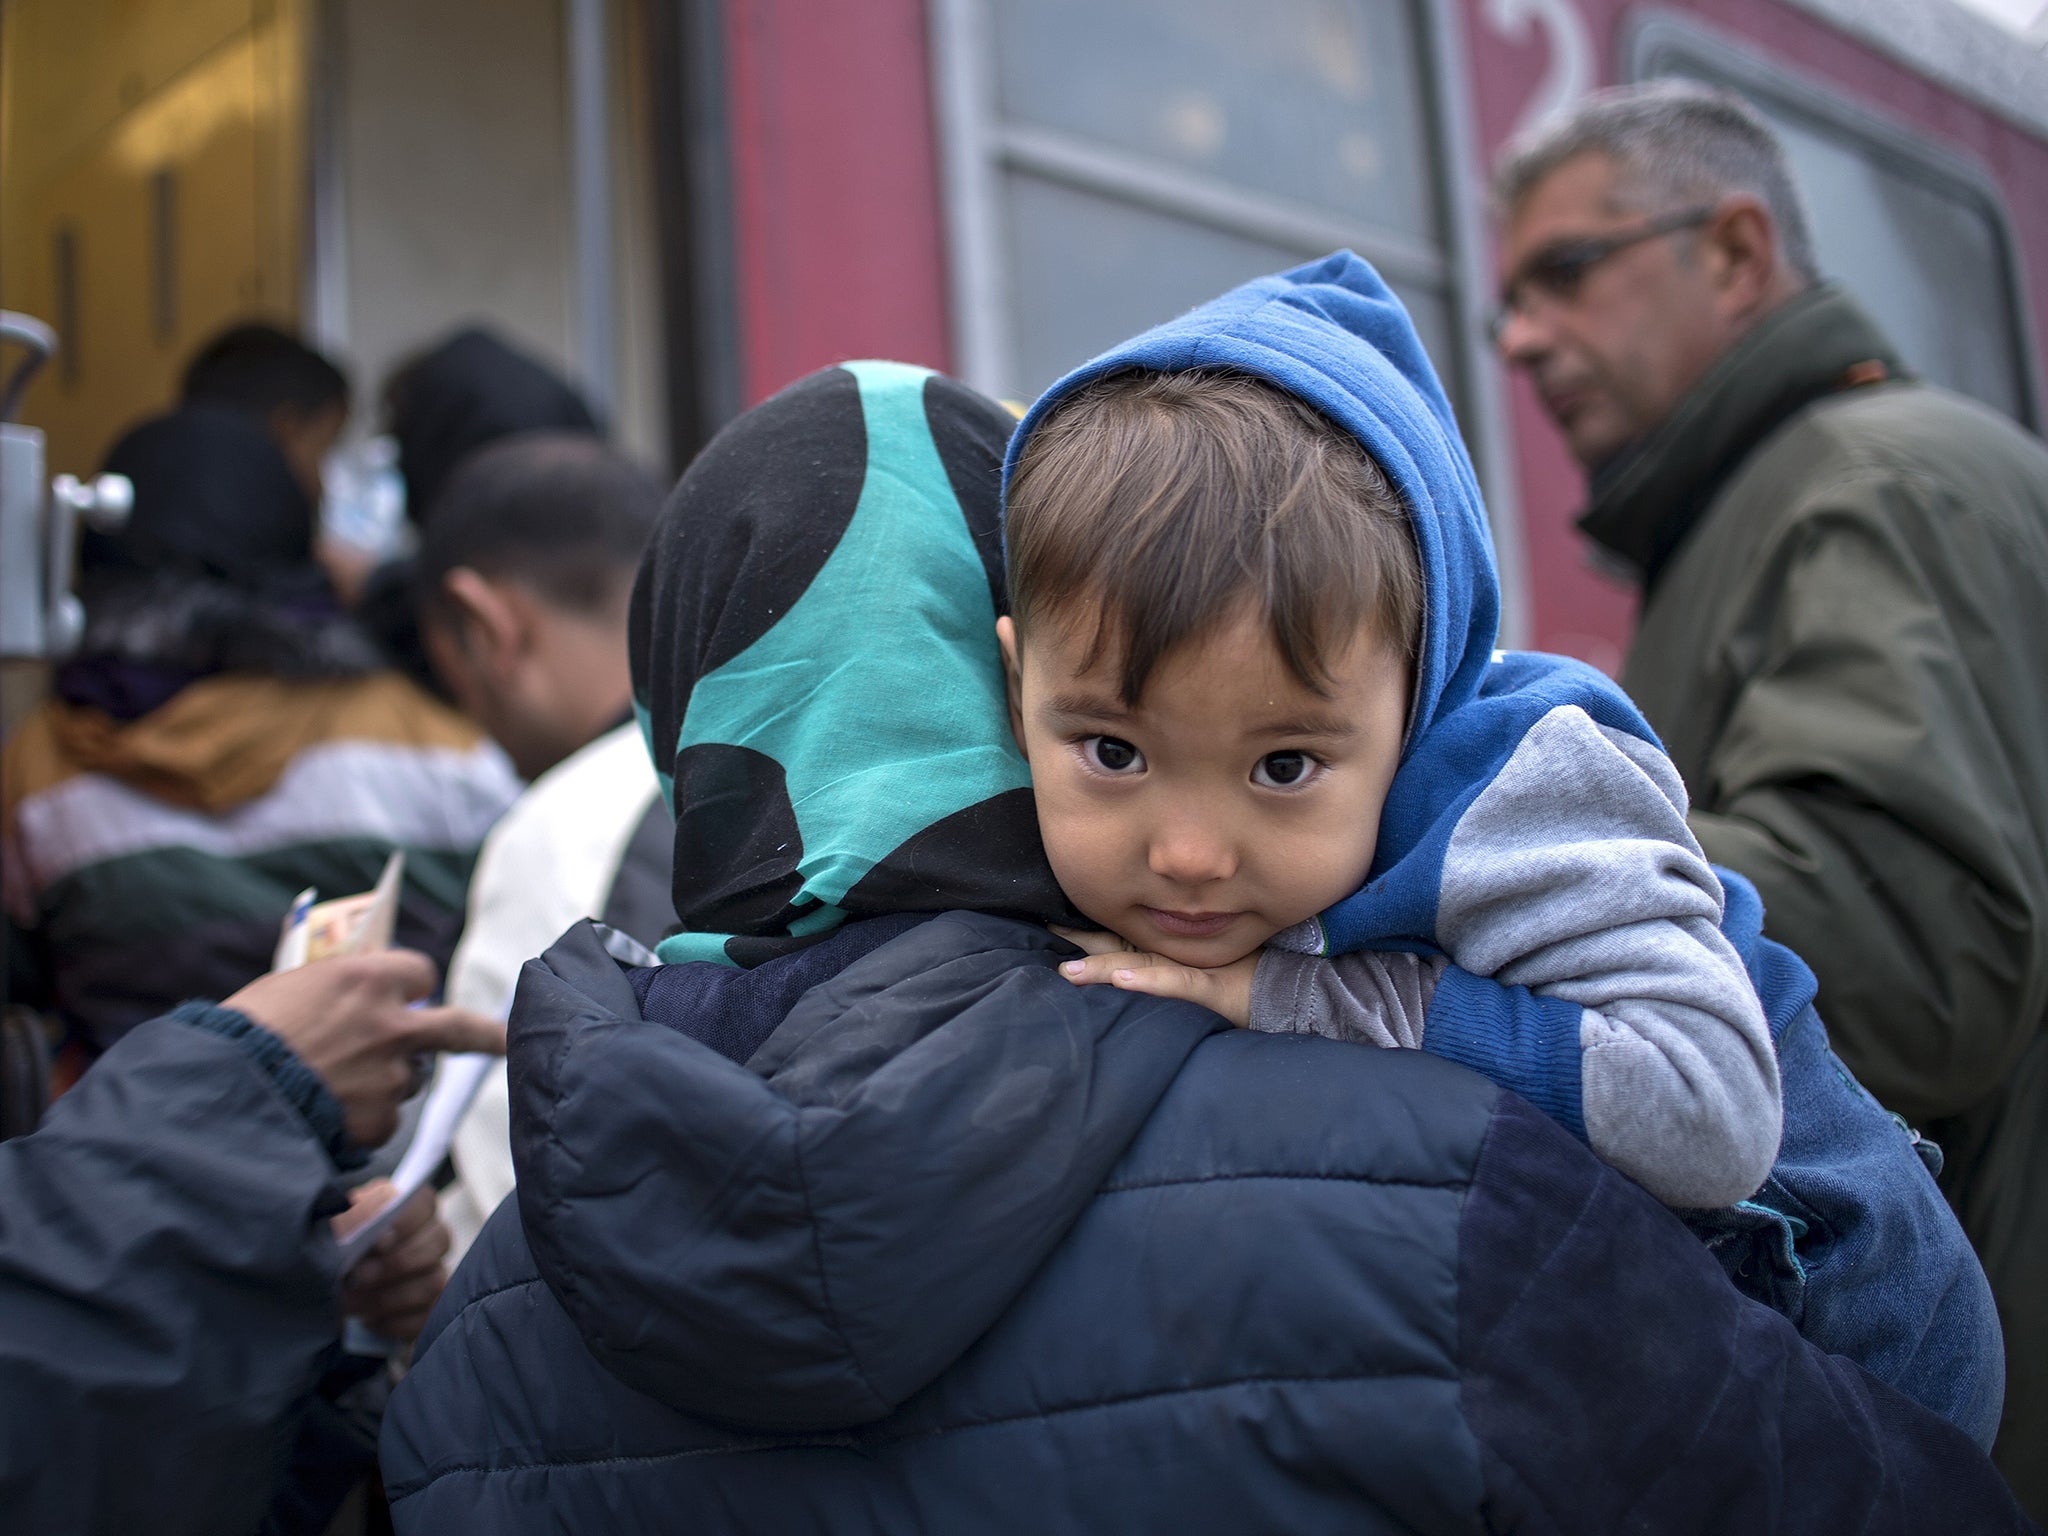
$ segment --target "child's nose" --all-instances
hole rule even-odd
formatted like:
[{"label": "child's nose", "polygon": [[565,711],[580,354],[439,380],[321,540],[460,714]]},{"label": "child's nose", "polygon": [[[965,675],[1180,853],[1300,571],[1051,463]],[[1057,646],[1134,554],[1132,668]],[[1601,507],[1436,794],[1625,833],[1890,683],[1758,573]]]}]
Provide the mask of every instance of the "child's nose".
[{"label": "child's nose", "polygon": [[1199,824],[1185,822],[1161,827],[1155,832],[1150,845],[1149,868],[1159,877],[1183,885],[1196,885],[1227,878],[1236,873],[1237,861],[1230,844]]}]

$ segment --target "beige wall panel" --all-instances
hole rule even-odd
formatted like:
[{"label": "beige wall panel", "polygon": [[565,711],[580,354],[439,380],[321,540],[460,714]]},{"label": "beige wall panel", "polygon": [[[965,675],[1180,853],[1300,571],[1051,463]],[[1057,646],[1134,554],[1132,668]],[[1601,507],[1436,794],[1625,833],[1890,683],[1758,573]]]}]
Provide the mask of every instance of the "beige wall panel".
[{"label": "beige wall panel", "polygon": [[559,366],[570,354],[570,214],[560,11],[557,0],[339,0],[339,155],[346,234],[346,353],[364,390],[379,387],[396,359],[459,323],[475,320],[491,322]]},{"label": "beige wall panel", "polygon": [[[329,175],[338,180],[339,271],[317,275],[316,283],[339,283],[341,303],[327,306],[336,350],[347,359],[367,402],[406,353],[471,320],[493,324],[575,379],[577,334],[565,20],[561,0],[326,0],[333,58],[315,60],[332,101]],[[666,431],[658,257],[633,7],[611,5],[616,374],[610,386],[614,432],[626,448],[654,468],[663,467]],[[374,407],[358,418],[361,427],[374,426]]]}]

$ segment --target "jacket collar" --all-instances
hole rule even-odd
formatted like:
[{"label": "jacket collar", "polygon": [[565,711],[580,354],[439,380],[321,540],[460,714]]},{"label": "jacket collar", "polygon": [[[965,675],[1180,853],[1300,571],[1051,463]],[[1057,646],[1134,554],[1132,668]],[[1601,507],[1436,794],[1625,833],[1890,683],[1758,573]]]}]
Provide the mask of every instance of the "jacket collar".
[{"label": "jacket collar", "polygon": [[1647,592],[1719,490],[1753,449],[1792,415],[1815,400],[1848,387],[1908,376],[1904,365],[1878,328],[1842,290],[1824,282],[1802,293],[1765,318],[1718,359],[1661,425],[1592,474],[1589,505],[1578,520],[1580,530],[1631,568]]}]

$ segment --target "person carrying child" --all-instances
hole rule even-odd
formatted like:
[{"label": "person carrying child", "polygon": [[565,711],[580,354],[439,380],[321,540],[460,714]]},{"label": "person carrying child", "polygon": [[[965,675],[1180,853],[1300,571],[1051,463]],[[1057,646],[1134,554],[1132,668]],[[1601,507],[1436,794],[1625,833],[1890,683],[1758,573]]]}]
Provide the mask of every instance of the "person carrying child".
[{"label": "person carrying child", "polygon": [[1499,591],[1484,509],[1447,402],[1401,305],[1364,262],[1345,253],[1245,287],[1102,356],[1053,386],[1011,441],[1006,509],[1011,615],[999,621],[1015,729],[1029,756],[1044,843],[1063,889],[1105,934],[1075,935],[1094,954],[1062,967],[1071,979],[1204,1003],[1243,1027],[1425,1049],[1519,1092],[1695,1226],[1746,1292],[1784,1311],[1815,1344],[1850,1357],[1990,1444],[2003,1394],[2002,1348],[1987,1283],[1908,1133],[1866,1096],[1827,1050],[1810,971],[1762,938],[1754,889],[1711,867],[1686,825],[1686,790],[1640,713],[1606,677],[1565,658],[1495,652]]},{"label": "person carrying child", "polygon": [[516,1187],[455,1275],[386,1419],[382,1465],[398,1531],[1209,1531],[1812,1530],[2025,1529],[1985,1455],[1960,1431],[1740,1295],[1676,1220],[1518,1096],[1432,1055],[1246,1032],[1189,1003],[1067,983],[1047,921],[1076,922],[1041,848],[1024,761],[1009,735],[994,624],[1004,605],[997,500],[1008,415],[951,380],[898,364],[856,363],[814,374],[729,424],[686,474],[648,545],[630,626],[636,701],[677,814],[676,929],[653,956],[586,922],[524,968],[509,1031]]}]

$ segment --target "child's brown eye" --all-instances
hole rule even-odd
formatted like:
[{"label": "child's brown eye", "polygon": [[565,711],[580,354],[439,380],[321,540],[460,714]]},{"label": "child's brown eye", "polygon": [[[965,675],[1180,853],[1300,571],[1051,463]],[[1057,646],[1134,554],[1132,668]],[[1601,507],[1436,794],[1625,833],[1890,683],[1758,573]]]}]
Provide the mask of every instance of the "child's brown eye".
[{"label": "child's brown eye", "polygon": [[1109,773],[1127,773],[1142,767],[1143,759],[1138,750],[1129,742],[1109,736],[1095,736],[1086,739],[1082,746],[1098,768]]},{"label": "child's brown eye", "polygon": [[1254,781],[1270,787],[1292,787],[1302,782],[1308,777],[1312,765],[1307,753],[1289,751],[1267,754],[1260,761],[1254,774]]}]

